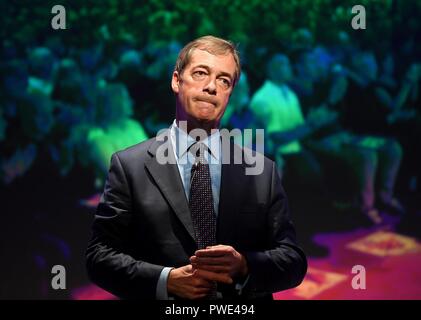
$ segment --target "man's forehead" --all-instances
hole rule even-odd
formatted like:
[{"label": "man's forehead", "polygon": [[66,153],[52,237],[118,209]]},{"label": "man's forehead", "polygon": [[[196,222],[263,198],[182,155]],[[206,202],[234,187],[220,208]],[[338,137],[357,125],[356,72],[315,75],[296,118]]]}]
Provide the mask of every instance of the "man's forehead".
[{"label": "man's forehead", "polygon": [[206,66],[211,69],[215,69],[219,71],[231,74],[232,77],[234,77],[236,68],[236,64],[234,58],[232,54],[228,52],[227,54],[220,54],[216,55],[208,52],[208,51],[200,49],[194,49],[191,54],[189,63],[187,67],[193,68],[197,66]]}]

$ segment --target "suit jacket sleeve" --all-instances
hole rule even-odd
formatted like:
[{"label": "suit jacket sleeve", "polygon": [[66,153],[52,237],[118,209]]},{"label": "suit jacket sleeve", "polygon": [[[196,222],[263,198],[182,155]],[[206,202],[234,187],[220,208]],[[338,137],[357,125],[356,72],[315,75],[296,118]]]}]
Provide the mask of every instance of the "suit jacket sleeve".
[{"label": "suit jacket sleeve", "polygon": [[246,294],[256,292],[264,292],[271,293],[291,288],[297,286],[302,282],[307,270],[307,261],[304,252],[297,246],[296,241],[295,230],[291,221],[290,216],[287,199],[281,183],[280,175],[273,162],[272,170],[270,192],[270,200],[267,218],[268,230],[268,250],[256,252],[246,252],[245,254],[248,264],[250,278],[243,292]]},{"label": "suit jacket sleeve", "polygon": [[97,209],[92,228],[93,234],[86,252],[86,264],[89,277],[96,284],[120,298],[129,299],[147,298],[155,300],[156,286],[161,272],[164,267],[135,259],[131,253],[131,245],[128,238],[132,216],[131,190],[121,162],[117,154],[113,154],[104,191]]}]

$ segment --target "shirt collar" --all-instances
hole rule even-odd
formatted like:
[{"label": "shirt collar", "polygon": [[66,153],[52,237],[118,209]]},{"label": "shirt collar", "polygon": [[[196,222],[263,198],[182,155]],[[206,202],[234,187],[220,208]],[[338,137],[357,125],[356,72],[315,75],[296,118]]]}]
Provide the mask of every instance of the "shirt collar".
[{"label": "shirt collar", "polygon": [[[174,120],[170,130],[173,137],[175,141],[175,151],[178,158],[183,157],[192,144],[193,144],[197,141],[185,132],[185,131],[177,126],[176,120]],[[219,162],[220,156],[220,147],[221,143],[220,138],[220,130],[215,130],[212,134],[205,139],[200,141],[202,143],[209,149],[212,156]]]}]

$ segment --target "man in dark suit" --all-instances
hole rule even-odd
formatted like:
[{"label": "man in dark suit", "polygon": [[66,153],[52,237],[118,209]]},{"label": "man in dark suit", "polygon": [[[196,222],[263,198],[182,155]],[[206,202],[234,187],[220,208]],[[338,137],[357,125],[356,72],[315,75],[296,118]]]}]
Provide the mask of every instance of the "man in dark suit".
[{"label": "man in dark suit", "polygon": [[[290,218],[286,196],[281,185],[279,174],[273,162],[265,157],[260,157],[261,170],[256,174],[249,174],[252,154],[233,144],[226,148],[221,144],[224,139],[218,128],[232,91],[240,75],[239,57],[232,43],[216,37],[208,36],[193,40],[180,51],[171,84],[176,97],[176,119],[171,127],[154,138],[116,153],[112,157],[104,192],[98,206],[93,225],[93,235],[86,252],[88,273],[93,282],[121,298],[178,299],[230,299],[240,298],[244,299],[271,298],[274,292],[294,287],[301,283],[307,268],[306,256],[296,244],[295,231]],[[234,155],[240,151],[242,161],[233,161]]]}]

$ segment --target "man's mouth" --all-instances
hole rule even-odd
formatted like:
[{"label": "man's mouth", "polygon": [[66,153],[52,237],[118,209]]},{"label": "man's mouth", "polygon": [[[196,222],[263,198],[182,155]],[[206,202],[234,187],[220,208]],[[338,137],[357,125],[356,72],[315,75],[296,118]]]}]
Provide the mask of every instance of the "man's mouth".
[{"label": "man's mouth", "polygon": [[215,107],[212,103],[204,101],[198,101],[199,107],[207,108],[211,108]]},{"label": "man's mouth", "polygon": [[204,106],[209,106],[216,107],[216,103],[215,102],[208,99],[198,99],[200,98],[196,99],[195,98],[196,102],[200,102],[198,103]]}]

